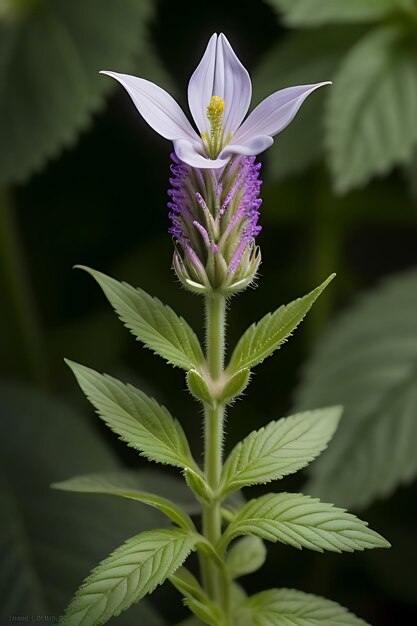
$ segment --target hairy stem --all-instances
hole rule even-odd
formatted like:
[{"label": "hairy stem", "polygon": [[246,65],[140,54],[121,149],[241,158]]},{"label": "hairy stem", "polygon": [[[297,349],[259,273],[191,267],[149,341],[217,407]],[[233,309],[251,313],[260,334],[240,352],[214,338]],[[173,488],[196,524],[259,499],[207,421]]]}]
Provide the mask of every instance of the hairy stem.
[{"label": "hairy stem", "polygon": [[[225,349],[225,330],[226,302],[224,296],[214,296],[206,298],[206,345],[208,366],[211,379],[215,381],[220,378],[223,372]],[[205,422],[204,467],[207,481],[213,491],[217,490],[221,478],[224,419],[224,412],[225,408],[223,403],[215,403],[211,406],[205,405]],[[205,559],[203,563],[203,579],[206,590],[212,599],[220,604],[227,610],[227,599],[228,591],[224,581],[220,581],[218,568],[211,562]],[[217,500],[204,506],[203,519],[203,534],[214,546],[221,536],[221,503]]]},{"label": "hairy stem", "polygon": [[33,381],[39,383],[44,383],[45,377],[45,368],[39,329],[33,303],[32,296],[24,265],[15,222],[10,192],[0,189],[0,287],[2,296],[3,314],[8,321],[8,330],[14,351],[19,356],[19,363],[25,370],[26,375]]}]

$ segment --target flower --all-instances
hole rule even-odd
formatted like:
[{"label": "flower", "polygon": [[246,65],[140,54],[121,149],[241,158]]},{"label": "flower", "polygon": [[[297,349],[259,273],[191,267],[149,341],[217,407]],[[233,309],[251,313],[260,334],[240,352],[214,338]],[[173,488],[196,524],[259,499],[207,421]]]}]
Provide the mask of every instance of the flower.
[{"label": "flower", "polygon": [[285,128],[292,120],[308,95],[328,82],[288,88],[274,93],[258,105],[245,120],[251,99],[252,88],[249,74],[240,62],[225,36],[214,34],[211,38],[201,61],[190,79],[188,90],[189,106],[199,134],[194,129],[177,103],[167,92],[147,80],[123,74],[104,72],[119,81],[127,90],[138,110],[151,127],[174,144],[172,160],[168,207],[171,226],[169,230],[175,242],[173,266],[178,277],[185,287],[196,293],[231,295],[244,289],[255,280],[261,260],[261,254],[255,240],[261,229],[258,223],[261,200],[259,196],[262,182],[259,178],[260,166],[255,156],[273,144],[273,136]]},{"label": "flower", "polygon": [[258,225],[259,211],[262,202],[259,197],[261,185],[259,174],[261,166],[254,156],[238,156],[230,160],[226,166],[220,170],[196,169],[180,161],[175,153],[170,156],[174,162],[171,169],[173,175],[170,179],[171,188],[168,192],[171,226],[170,231],[176,244],[173,261],[175,272],[185,287],[194,292],[206,294],[215,292],[230,295],[246,288],[255,279],[261,260],[260,248],[255,245],[255,239],[262,228]]},{"label": "flower", "polygon": [[173,141],[175,153],[181,161],[194,168],[207,169],[222,169],[234,155],[256,156],[273,144],[273,137],[283,130],[293,119],[307,96],[320,87],[332,83],[328,82],[285,88],[274,93],[261,102],[245,119],[251,101],[252,89],[251,80],[247,71],[237,57],[224,34],[213,34],[198,66],[189,81],[188,92],[189,107],[199,134],[195,130],[178,104],[167,92],[155,84],[144,79],[114,72],[101,72],[118,80],[127,90],[140,114],[153,129],[167,139]]}]

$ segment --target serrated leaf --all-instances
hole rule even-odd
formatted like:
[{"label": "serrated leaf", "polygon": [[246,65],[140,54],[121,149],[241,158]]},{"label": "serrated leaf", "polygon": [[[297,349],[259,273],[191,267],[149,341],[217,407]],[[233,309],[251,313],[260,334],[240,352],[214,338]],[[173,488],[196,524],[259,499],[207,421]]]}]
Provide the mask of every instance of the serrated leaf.
[{"label": "serrated leaf", "polygon": [[160,529],[145,532],[128,540],[95,568],[81,586],[66,610],[65,614],[59,622],[60,626],[99,626],[105,623],[111,618],[118,615],[152,591],[179,568],[194,548],[196,536],[179,529],[168,530]]},{"label": "serrated leaf", "polygon": [[246,486],[257,484],[265,484],[289,474],[293,473],[304,467],[324,450],[336,430],[342,411],[342,407],[332,407],[298,414],[272,422],[258,431],[254,431],[242,441],[237,444],[228,457],[224,466],[220,490],[223,495]]},{"label": "serrated leaf", "polygon": [[345,408],[345,416],[329,448],[311,468],[312,479],[306,489],[312,494],[357,508],[369,505],[375,498],[388,496],[399,485],[408,483],[417,477],[417,456],[415,450],[417,429],[417,272],[411,271],[393,277],[375,289],[361,296],[351,308],[337,317],[321,338],[306,366],[297,395],[296,407],[301,410],[305,406],[317,406],[324,402],[342,402]]},{"label": "serrated leaf", "polygon": [[251,500],[240,510],[225,532],[220,544],[221,548],[238,535],[255,535],[273,542],[279,541],[300,549],[304,547],[320,552],[327,550],[334,552],[361,550],[366,548],[389,547],[389,543],[377,533],[367,527],[367,523],[339,508],[304,495],[295,493],[280,493],[278,494],[267,494],[259,498]]},{"label": "serrated leaf", "polygon": [[236,372],[242,369],[250,369],[260,363],[282,345],[291,335],[303,319],[315,301],[334,277],[334,273],[319,286],[307,295],[296,300],[285,306],[283,305],[273,313],[268,313],[257,323],[252,324],[244,333],[234,350],[229,364],[227,368],[227,373]]},{"label": "serrated leaf", "polygon": [[266,548],[263,542],[259,537],[253,536],[247,536],[240,539],[234,543],[227,554],[226,565],[229,576],[233,579],[252,573],[261,568],[265,561],[266,557]]},{"label": "serrated leaf", "polygon": [[335,188],[340,194],[364,184],[373,176],[385,174],[396,165],[407,163],[411,158],[417,139],[417,128],[415,112],[417,108],[417,55],[414,44],[407,45],[401,28],[392,26],[377,29],[368,34],[356,44],[346,57],[337,75],[329,97],[326,121],[326,141],[329,165],[333,174]]},{"label": "serrated leaf", "polygon": [[79,476],[50,485],[54,488],[66,491],[85,493],[105,494],[122,497],[140,502],[156,508],[185,530],[195,531],[194,525],[190,517],[173,502],[168,499],[158,495],[144,491],[140,491],[136,487],[137,482],[132,472],[127,471],[107,474],[90,474]]},{"label": "serrated leaf", "polygon": [[242,607],[238,621],[239,626],[367,626],[366,622],[352,614],[345,608],[337,603],[324,598],[292,589],[272,589],[257,594],[249,598]]},{"label": "serrated leaf", "polygon": [[190,467],[195,471],[199,471],[192,457],[186,436],[178,421],[174,420],[166,408],[160,405],[153,399],[131,385],[126,385],[111,376],[100,374],[92,369],[67,360],[67,363],[74,373],[81,388],[100,416],[109,428],[119,435],[120,439],[132,447],[140,451],[142,455],[152,461],[168,464],[185,469]]},{"label": "serrated leaf", "polygon": [[[115,500],[94,496],[85,497],[50,489],[50,483],[77,472],[115,472],[120,467],[115,454],[94,428],[87,416],[74,410],[71,406],[44,392],[23,386],[1,384],[0,389],[0,449],[2,466],[0,484],[0,530],[2,538],[0,549],[0,624],[8,624],[11,616],[60,616],[83,577],[103,558],[127,537],[164,524],[164,518],[157,510],[144,507],[139,516],[136,503],[121,499]],[[116,622],[122,626],[137,626],[138,622],[151,626],[164,626],[165,622],[150,605],[148,601],[144,599],[132,614],[124,613]],[[138,481],[144,481],[150,489],[167,490],[175,497],[184,485],[180,479],[152,470],[138,470]]]},{"label": "serrated leaf", "polygon": [[[5,17],[0,22],[0,185],[21,182],[61,150],[74,142],[79,132],[85,129],[94,113],[104,102],[104,97],[114,86],[98,75],[99,70],[108,67],[118,67],[127,72],[134,68],[134,53],[144,47],[144,31],[153,3],[122,0],[116,3],[112,0],[72,0],[57,0],[53,2],[41,2],[21,18]],[[10,11],[19,3],[11,3]]]},{"label": "serrated leaf", "polygon": [[[328,27],[315,31],[292,32],[270,49],[254,72],[253,83],[255,101],[260,101],[274,91],[293,85],[310,84],[326,80],[333,80],[341,61],[347,50],[357,39],[362,30],[356,27],[337,29]],[[302,108],[295,119],[279,136],[265,154],[268,164],[268,174],[274,179],[279,181],[291,175],[298,174],[318,160],[324,153],[324,104],[329,96],[330,89],[319,90]]]},{"label": "serrated leaf", "polygon": [[268,0],[269,4],[283,15],[284,22],[290,26],[298,26],[313,27],[325,24],[338,23],[372,22],[384,17],[394,11],[404,0]]},{"label": "serrated leaf", "polygon": [[165,305],[139,288],[135,288],[125,283],[120,282],[102,273],[86,267],[78,266],[94,277],[123,323],[145,346],[164,358],[170,363],[187,371],[191,369],[197,369],[205,362],[201,346],[195,333],[183,318],[178,316],[169,306]]}]

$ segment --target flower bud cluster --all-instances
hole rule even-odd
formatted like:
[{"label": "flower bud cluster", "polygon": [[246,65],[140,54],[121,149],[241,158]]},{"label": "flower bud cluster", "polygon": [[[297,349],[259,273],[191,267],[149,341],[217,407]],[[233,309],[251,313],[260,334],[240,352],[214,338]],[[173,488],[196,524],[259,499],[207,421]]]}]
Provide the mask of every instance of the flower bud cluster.
[{"label": "flower bud cluster", "polygon": [[254,156],[236,156],[223,169],[196,169],[184,163],[173,153],[171,171],[168,208],[171,225],[169,231],[173,236],[176,246],[173,261],[175,272],[183,284],[192,291],[204,294],[216,292],[225,295],[236,293],[244,289],[255,279],[261,260],[259,247],[255,245],[255,239],[261,229],[258,223],[261,200],[259,196],[262,181],[258,178],[261,166]]}]

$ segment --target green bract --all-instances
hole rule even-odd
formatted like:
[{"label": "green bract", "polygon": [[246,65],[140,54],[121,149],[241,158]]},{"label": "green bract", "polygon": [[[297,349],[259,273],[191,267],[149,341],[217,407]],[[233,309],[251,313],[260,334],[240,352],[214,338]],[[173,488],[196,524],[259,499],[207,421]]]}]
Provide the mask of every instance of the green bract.
[{"label": "green bract", "polygon": [[[172,522],[173,528],[147,531],[130,539],[96,567],[81,586],[60,622],[61,626],[100,626],[142,598],[169,578],[194,616],[182,626],[283,626],[290,624],[301,626],[359,626],[364,623],[333,602],[294,590],[274,589],[248,598],[234,580],[261,568],[266,558],[265,540],[318,551],[350,552],[367,548],[388,547],[389,543],[364,522],[342,509],[298,493],[271,493],[245,502],[235,496],[233,502],[224,500],[241,488],[277,480],[306,466],[326,448],[337,427],[342,410],[337,406],[307,411],[271,422],[250,434],[235,446],[223,464],[221,455],[224,411],[227,404],[242,393],[249,381],[251,368],[260,363],[288,339],[333,276],[309,294],[265,317],[246,331],[235,348],[227,368],[223,367],[225,302],[221,296],[207,300],[206,311],[208,319],[207,346],[205,355],[192,329],[169,308],[147,294],[92,270],[87,270],[96,278],[121,319],[141,342],[171,363],[186,370],[189,390],[203,405],[205,413],[205,466],[202,470],[193,458],[183,429],[164,407],[138,389],[78,364],[68,362],[85,394],[106,424],[124,441],[148,459],[179,468],[195,499],[197,508],[192,510],[171,499],[168,494],[153,494],[144,489],[130,472],[114,472],[84,475],[57,483],[54,488],[81,493],[109,494],[154,507]],[[182,565],[193,550],[199,553],[202,577],[200,581]],[[198,532],[190,515],[203,512],[202,533]]]}]

